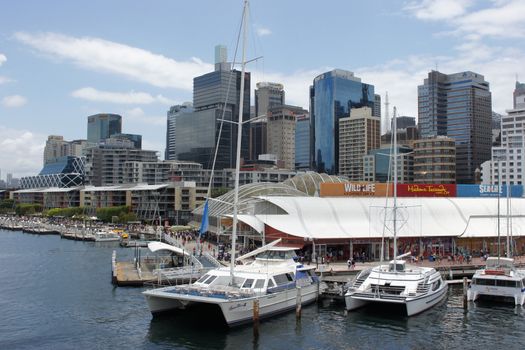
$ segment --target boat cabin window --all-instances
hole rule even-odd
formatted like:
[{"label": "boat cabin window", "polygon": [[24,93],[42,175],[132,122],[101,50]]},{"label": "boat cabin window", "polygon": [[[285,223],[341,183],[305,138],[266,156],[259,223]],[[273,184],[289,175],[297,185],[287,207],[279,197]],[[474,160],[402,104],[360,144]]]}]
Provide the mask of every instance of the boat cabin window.
[{"label": "boat cabin window", "polygon": [[254,279],[246,279],[241,288],[251,288],[254,281]]},{"label": "boat cabin window", "polygon": [[[401,272],[405,270],[405,265],[401,263],[393,264],[395,263],[390,263],[389,266],[389,271],[397,271]],[[394,267],[395,264],[395,269]]]},{"label": "boat cabin window", "polygon": [[203,282],[205,283],[203,284],[209,284],[214,281],[217,277],[218,276],[213,275],[211,276]]},{"label": "boat cabin window", "polygon": [[490,279],[481,279],[477,278],[472,280],[473,284],[482,285],[494,286],[495,285],[494,280]]},{"label": "boat cabin window", "polygon": [[435,291],[439,288],[441,284],[441,280],[439,280],[435,281],[432,285],[432,291]]},{"label": "boat cabin window", "polygon": [[273,280],[271,279],[269,279],[268,282],[267,288],[270,288],[275,287],[275,284]]},{"label": "boat cabin window", "polygon": [[291,274],[290,273],[286,273],[286,274],[275,275],[274,278],[275,281],[277,285],[281,285],[286,284],[290,282],[293,282],[293,278]]},{"label": "boat cabin window", "polygon": [[277,259],[281,260],[282,259],[292,259],[297,256],[293,250],[287,251],[271,250],[267,250],[257,255],[256,258],[267,259]]},{"label": "boat cabin window", "polygon": [[255,285],[254,284],[254,289],[259,289],[264,288],[264,286],[265,280],[263,279],[257,279]]},{"label": "boat cabin window", "polygon": [[519,282],[520,281],[504,280],[496,280],[496,286],[501,287],[511,287],[513,288],[520,287]]},{"label": "boat cabin window", "polygon": [[210,275],[208,274],[204,274],[201,278],[200,277],[198,281],[197,279],[197,283],[203,283],[206,279],[210,277]]}]

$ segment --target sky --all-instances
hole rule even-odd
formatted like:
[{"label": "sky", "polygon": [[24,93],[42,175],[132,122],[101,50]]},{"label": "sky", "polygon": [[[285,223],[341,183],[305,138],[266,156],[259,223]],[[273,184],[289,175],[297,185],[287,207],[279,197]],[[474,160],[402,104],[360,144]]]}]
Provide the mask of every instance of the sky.
[{"label": "sky", "polygon": [[[76,1],[62,0],[0,0],[0,160],[1,180],[10,172],[16,177],[36,175],[42,167],[44,146],[48,135],[62,135],[67,140],[87,138],[87,115],[104,112],[123,115],[123,133],[143,134],[143,149],[158,150],[162,160],[165,146],[166,114],[170,106],[192,100],[193,78],[213,70],[215,44],[227,45],[229,59],[233,60],[243,5],[243,0],[149,0]],[[387,91],[391,107],[396,106],[400,115],[417,116],[417,88],[433,69],[448,74],[465,71],[472,71],[483,75],[490,84],[494,112],[502,113],[512,107],[512,93],[516,80],[525,81],[525,0],[519,0],[285,0],[251,0],[246,58],[264,57],[246,67],[252,74],[252,103],[255,84],[261,80],[285,84],[286,103],[308,108],[308,89],[316,75],[337,68],[351,71],[364,82],[375,86],[375,92],[384,96]]]}]

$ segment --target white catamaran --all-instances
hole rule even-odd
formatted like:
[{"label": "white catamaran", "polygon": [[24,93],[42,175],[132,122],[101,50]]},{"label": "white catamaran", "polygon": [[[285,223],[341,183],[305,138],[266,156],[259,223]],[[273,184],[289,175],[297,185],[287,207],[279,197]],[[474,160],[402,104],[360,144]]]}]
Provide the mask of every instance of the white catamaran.
[{"label": "white catamaran", "polygon": [[[509,236],[511,227],[510,220],[511,215],[510,202],[510,185],[507,181],[506,192],[507,190],[507,214],[506,218],[507,234],[507,258],[501,257],[500,247],[501,245],[500,236],[500,199],[501,181],[498,182],[498,208],[497,212],[498,252],[498,257],[487,257],[485,268],[477,270],[473,276],[471,283],[467,292],[467,299],[470,301],[475,301],[482,298],[505,301],[509,300],[516,305],[523,305],[525,301],[525,270],[516,269],[512,256]],[[500,175],[502,170],[499,170]]]},{"label": "white catamaran", "polygon": [[394,259],[387,265],[381,265],[362,271],[356,278],[345,295],[346,309],[351,311],[371,303],[396,304],[404,307],[408,316],[417,314],[437,304],[446,297],[448,286],[442,279],[441,274],[433,268],[407,265],[405,261],[401,259],[412,254],[408,253],[397,257],[397,173],[397,132],[396,113],[394,108],[394,119],[393,130],[394,137],[393,174],[393,205],[392,209],[394,246]]},{"label": "white catamaran", "polygon": [[[256,317],[263,318],[294,309],[297,303],[305,304],[315,301],[319,294],[319,280],[312,271],[314,267],[306,267],[296,261],[296,256],[292,248],[280,247],[275,246],[280,240],[275,241],[237,259],[235,257],[237,227],[238,195],[239,184],[242,117],[244,89],[245,63],[246,19],[249,2],[245,1],[243,16],[243,36],[242,63],[237,142],[237,151],[233,209],[232,246],[230,267],[217,268],[209,271],[193,284],[180,285],[148,290],[143,293],[147,300],[150,311],[154,314],[176,309],[183,309],[202,304],[216,306],[223,316],[226,323],[231,326],[249,322]],[[237,265],[237,261],[245,260],[251,257],[255,257],[254,262],[244,265]]]}]

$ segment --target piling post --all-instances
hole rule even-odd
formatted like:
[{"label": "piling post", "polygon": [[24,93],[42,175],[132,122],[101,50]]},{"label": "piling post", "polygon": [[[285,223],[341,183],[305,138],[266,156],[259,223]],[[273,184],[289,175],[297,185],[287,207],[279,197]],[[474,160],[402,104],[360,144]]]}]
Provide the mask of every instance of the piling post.
[{"label": "piling post", "polygon": [[296,300],[296,318],[299,320],[301,318],[302,298],[301,291],[301,287],[299,286],[297,286],[296,291],[297,291]]},{"label": "piling post", "polygon": [[468,282],[467,277],[463,277],[463,308],[466,310],[468,307],[467,290],[468,292]]},{"label": "piling post", "polygon": [[254,299],[253,304],[253,326],[254,338],[258,338],[259,334],[259,299]]},{"label": "piling post", "polygon": [[452,280],[453,278],[453,273],[451,268],[449,268],[449,279]]}]

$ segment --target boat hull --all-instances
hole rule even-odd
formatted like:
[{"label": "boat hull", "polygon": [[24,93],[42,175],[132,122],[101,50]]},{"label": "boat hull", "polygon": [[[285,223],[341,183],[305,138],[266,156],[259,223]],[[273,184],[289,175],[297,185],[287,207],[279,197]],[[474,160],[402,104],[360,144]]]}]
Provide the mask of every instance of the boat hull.
[{"label": "boat hull", "polygon": [[491,299],[504,301],[507,300],[514,300],[515,305],[523,306],[525,302],[525,291],[520,288],[501,287],[491,286],[470,286],[467,292],[467,301],[475,301],[483,297],[491,298]]},{"label": "boat hull", "polygon": [[346,309],[349,311],[359,308],[372,303],[403,305],[406,311],[407,316],[412,316],[420,313],[432,307],[442,301],[446,296],[448,288],[446,284],[444,284],[438,289],[432,293],[417,297],[395,298],[386,298],[378,297],[372,293],[362,293],[354,292],[348,293],[345,297]]},{"label": "boat hull", "polygon": [[[259,319],[263,319],[275,315],[295,309],[297,305],[298,289],[289,289],[275,293],[270,293],[255,297],[228,300],[220,298],[206,297],[175,293],[161,292],[167,288],[160,288],[162,289],[148,291],[144,292],[149,308],[153,315],[179,309],[185,309],[193,305],[202,304],[215,304],[219,306],[225,321],[230,327],[250,322],[254,320],[254,304],[257,299],[259,303]],[[306,305],[317,300],[318,294],[318,290],[317,283],[300,288],[300,293],[301,305]]]}]

